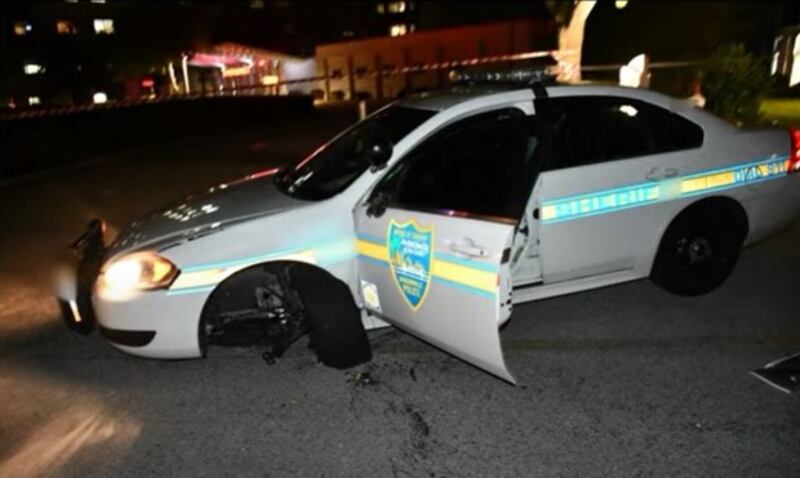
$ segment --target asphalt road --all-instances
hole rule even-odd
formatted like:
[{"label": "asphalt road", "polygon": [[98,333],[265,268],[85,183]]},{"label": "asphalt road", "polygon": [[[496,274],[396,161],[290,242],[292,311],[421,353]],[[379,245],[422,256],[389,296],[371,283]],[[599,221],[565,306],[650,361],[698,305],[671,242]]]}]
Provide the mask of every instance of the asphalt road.
[{"label": "asphalt road", "polygon": [[352,371],[338,371],[321,366],[302,342],[271,366],[264,364],[257,349],[213,349],[206,360],[162,362],[129,357],[114,351],[95,335],[87,338],[71,334],[60,324],[45,274],[48,259],[92,218],[101,215],[118,227],[174,197],[303,155],[347,121],[330,114],[265,130],[244,130],[221,137],[209,135],[148,147],[146,141],[80,166],[0,187],[0,476],[397,476],[797,476],[800,465],[800,403],[751,377],[747,371],[800,349],[800,226],[746,251],[731,279],[720,290],[700,298],[675,298],[645,281],[519,306],[502,334],[508,362],[521,386],[513,387],[408,336],[391,330],[372,333],[375,360]]}]

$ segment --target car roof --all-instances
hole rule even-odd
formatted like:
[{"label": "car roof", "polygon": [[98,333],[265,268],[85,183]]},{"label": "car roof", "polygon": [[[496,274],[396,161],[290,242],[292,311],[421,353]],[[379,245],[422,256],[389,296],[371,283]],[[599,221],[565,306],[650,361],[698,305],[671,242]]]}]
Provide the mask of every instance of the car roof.
[{"label": "car roof", "polygon": [[[442,111],[472,101],[483,104],[490,104],[495,100],[500,102],[509,97],[509,93],[521,93],[528,92],[530,99],[535,98],[532,89],[527,87],[521,88],[517,86],[506,87],[500,86],[480,86],[456,86],[448,89],[414,94],[400,101],[400,105],[421,109],[436,111]],[[549,97],[581,96],[612,96],[625,97],[642,100],[669,109],[675,109],[684,106],[685,101],[676,99],[650,90],[607,85],[576,84],[578,85],[567,85],[547,86],[546,90]]]}]

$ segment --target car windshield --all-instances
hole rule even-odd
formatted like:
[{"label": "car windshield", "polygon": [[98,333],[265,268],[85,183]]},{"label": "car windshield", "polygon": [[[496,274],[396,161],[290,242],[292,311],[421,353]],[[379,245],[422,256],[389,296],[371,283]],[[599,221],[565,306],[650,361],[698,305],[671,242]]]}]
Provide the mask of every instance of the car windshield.
[{"label": "car windshield", "polygon": [[275,182],[283,192],[291,196],[307,200],[320,200],[329,198],[344,190],[352,183],[370,166],[363,153],[359,153],[364,138],[372,138],[390,142],[394,145],[429,118],[434,115],[435,111],[430,111],[398,106],[391,106],[358,123],[331,142],[322,147],[295,165],[287,168],[276,176]]}]

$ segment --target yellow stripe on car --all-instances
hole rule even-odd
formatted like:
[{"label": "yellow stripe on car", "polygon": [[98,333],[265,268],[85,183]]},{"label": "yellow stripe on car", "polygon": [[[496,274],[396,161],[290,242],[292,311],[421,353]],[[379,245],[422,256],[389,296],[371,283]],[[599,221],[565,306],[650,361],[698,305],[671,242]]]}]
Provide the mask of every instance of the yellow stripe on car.
[{"label": "yellow stripe on car", "polygon": [[[431,267],[431,276],[458,284],[489,292],[496,292],[497,288],[497,273],[481,270],[433,257]],[[357,240],[357,251],[360,255],[383,262],[388,266],[389,262],[387,246],[364,240]]]},{"label": "yellow stripe on car", "polygon": [[735,183],[735,177],[734,172],[730,171],[729,171],[685,179],[681,181],[681,192],[682,194],[705,190],[729,185]]},{"label": "yellow stripe on car", "polygon": [[484,271],[434,258],[432,266],[432,276],[485,291],[494,292],[497,288],[497,273]]},{"label": "yellow stripe on car", "polygon": [[[219,267],[182,272],[171,286],[171,290],[176,290],[213,285],[217,284],[233,274],[248,267],[263,262],[259,259],[254,259],[250,261],[244,261],[225,267]],[[275,257],[270,259],[270,261],[290,261],[303,262],[311,264],[316,264],[316,258],[313,250],[307,250]]]}]

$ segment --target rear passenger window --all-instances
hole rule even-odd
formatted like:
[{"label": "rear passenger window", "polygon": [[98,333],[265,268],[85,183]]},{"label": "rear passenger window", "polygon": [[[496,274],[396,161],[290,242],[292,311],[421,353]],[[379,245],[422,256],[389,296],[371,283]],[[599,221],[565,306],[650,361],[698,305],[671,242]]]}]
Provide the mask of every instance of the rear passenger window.
[{"label": "rear passenger window", "polygon": [[653,109],[653,113],[651,114],[655,148],[657,152],[665,152],[697,148],[703,145],[703,131],[701,127],[685,118],[675,113],[662,109],[658,107],[644,104]]},{"label": "rear passenger window", "polygon": [[594,96],[577,96],[572,97],[537,100],[536,105],[537,116],[544,115],[551,126],[550,156],[544,169],[558,169],[615,160],[663,153],[700,147],[703,140],[703,131],[698,125],[670,111],[642,101],[620,97]]}]

